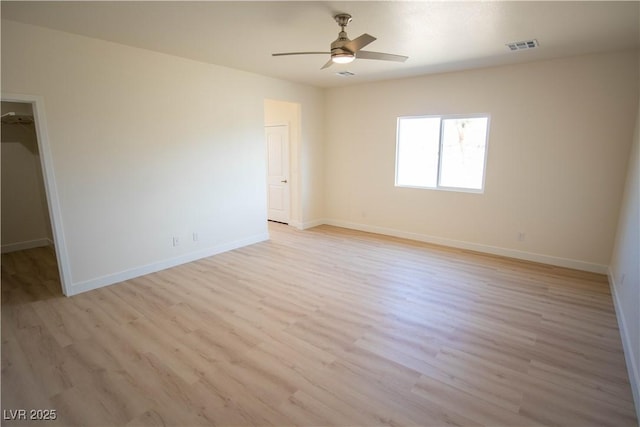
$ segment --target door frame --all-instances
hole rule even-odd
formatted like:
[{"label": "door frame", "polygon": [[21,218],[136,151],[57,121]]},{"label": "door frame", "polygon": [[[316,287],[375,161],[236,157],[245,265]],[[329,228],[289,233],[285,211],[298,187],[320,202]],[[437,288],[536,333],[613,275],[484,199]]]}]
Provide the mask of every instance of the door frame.
[{"label": "door frame", "polygon": [[71,272],[65,239],[59,198],[55,178],[54,167],[47,130],[46,121],[44,99],[40,96],[21,94],[1,93],[1,101],[31,104],[34,117],[34,124],[44,184],[55,250],[60,278],[62,293],[66,296],[70,296],[71,282]]},{"label": "door frame", "polygon": [[[275,122],[273,123],[265,124],[264,129],[271,127],[286,127],[288,134],[288,159],[287,164],[288,168],[287,173],[289,184],[287,187],[288,196],[289,200],[288,207],[288,214],[287,212],[288,220],[287,225],[291,225],[292,202],[291,193],[292,184],[291,163],[291,134],[290,136],[291,128],[289,122]],[[268,164],[269,160],[268,155],[268,142],[265,134],[265,153],[267,172],[267,178],[268,176]],[[267,187],[267,195],[266,193],[267,201],[267,219],[268,217],[269,196],[268,189],[268,184]]]}]

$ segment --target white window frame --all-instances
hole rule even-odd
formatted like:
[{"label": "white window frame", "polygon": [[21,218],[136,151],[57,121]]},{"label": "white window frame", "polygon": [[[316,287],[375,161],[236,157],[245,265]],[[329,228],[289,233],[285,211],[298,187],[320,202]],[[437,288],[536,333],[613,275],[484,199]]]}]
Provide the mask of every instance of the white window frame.
[{"label": "white window frame", "polygon": [[[399,116],[397,119],[396,130],[396,148],[395,171],[395,186],[402,188],[412,188],[432,190],[438,190],[459,192],[476,193],[480,194],[484,193],[486,177],[486,172],[489,143],[489,137],[491,118],[489,114],[483,113],[475,113],[473,114],[436,115]],[[482,180],[481,189],[460,187],[450,187],[440,185],[442,169],[442,149],[443,139],[444,121],[451,119],[464,119],[466,118],[472,119],[477,118],[487,118],[487,125],[485,139],[485,145]],[[400,139],[400,121],[403,119],[419,119],[422,118],[436,118],[440,119],[440,129],[438,147],[438,167],[435,187],[398,184],[398,175]]]}]

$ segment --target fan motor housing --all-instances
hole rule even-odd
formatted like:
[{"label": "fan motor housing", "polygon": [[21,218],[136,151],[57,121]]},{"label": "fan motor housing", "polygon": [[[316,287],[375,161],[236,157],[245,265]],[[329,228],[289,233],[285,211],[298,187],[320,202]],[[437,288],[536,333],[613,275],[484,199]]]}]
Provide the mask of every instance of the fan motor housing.
[{"label": "fan motor housing", "polygon": [[355,53],[350,51],[346,49],[338,48],[332,48],[331,51],[331,57],[338,56],[350,56],[355,57],[356,55]]},{"label": "fan motor housing", "polygon": [[354,53],[344,48],[343,48],[345,44],[351,41],[347,36],[346,32],[342,31],[339,35],[338,39],[331,43],[331,52],[333,53],[338,49],[344,52],[345,53]]}]

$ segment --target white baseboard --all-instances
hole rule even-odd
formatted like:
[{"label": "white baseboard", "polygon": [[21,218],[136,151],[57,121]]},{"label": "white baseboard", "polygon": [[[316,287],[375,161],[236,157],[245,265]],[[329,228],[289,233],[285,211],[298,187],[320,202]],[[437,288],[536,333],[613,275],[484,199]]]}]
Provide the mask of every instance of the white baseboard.
[{"label": "white baseboard", "polygon": [[432,236],[389,228],[349,222],[340,220],[325,219],[323,223],[329,225],[397,237],[418,241],[451,247],[513,258],[546,264],[602,274],[607,274],[608,270],[608,266],[578,260],[562,258],[499,247]]},{"label": "white baseboard", "polygon": [[53,241],[47,238],[41,238],[27,241],[12,243],[1,246],[1,253],[6,253],[24,250],[40,247],[44,247],[48,246],[53,245]]},{"label": "white baseboard", "polygon": [[289,225],[296,228],[300,230],[303,230],[321,225],[327,223],[323,220],[321,219],[319,220],[314,220],[305,222],[295,221],[291,221],[287,224]]},{"label": "white baseboard", "polygon": [[303,228],[303,223],[299,221],[289,221],[288,225],[300,230],[304,229]]},{"label": "white baseboard", "polygon": [[626,364],[629,376],[636,411],[637,419],[640,420],[640,368],[636,363],[636,356],[635,352],[640,350],[633,347],[625,320],[620,309],[622,307],[616,289],[615,278],[610,268],[608,274],[610,287],[613,299],[614,306],[621,336]]},{"label": "white baseboard", "polygon": [[302,223],[301,229],[303,230],[311,228],[322,225],[327,223],[326,221],[322,219],[320,219],[316,220],[309,221]]},{"label": "white baseboard", "polygon": [[264,241],[269,239],[268,233],[262,233],[250,237],[196,251],[192,252],[173,258],[124,271],[92,279],[82,282],[72,284],[67,295],[70,296],[85,292],[145,275],[218,254],[246,246]]}]

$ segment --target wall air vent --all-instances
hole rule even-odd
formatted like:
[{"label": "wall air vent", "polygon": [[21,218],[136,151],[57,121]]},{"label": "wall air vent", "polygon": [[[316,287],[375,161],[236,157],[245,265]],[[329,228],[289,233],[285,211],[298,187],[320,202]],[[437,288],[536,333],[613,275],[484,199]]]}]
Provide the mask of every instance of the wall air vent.
[{"label": "wall air vent", "polygon": [[340,71],[342,72],[337,72],[336,75],[343,76],[343,77],[347,77],[354,76],[355,74],[355,73],[348,71]]},{"label": "wall air vent", "polygon": [[539,42],[535,39],[531,39],[533,40],[520,41],[516,42],[508,43],[506,45],[511,51],[515,51],[531,49],[539,47]]}]

